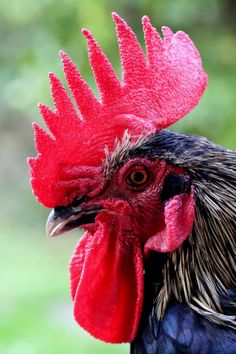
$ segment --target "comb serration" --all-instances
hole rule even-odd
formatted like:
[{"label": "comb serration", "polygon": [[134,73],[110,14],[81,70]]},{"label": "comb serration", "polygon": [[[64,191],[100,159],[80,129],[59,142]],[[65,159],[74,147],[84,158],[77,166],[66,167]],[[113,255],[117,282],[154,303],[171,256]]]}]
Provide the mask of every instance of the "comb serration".
[{"label": "comb serration", "polygon": [[119,80],[111,64],[91,33],[87,30],[82,30],[88,42],[89,59],[100,94],[101,102],[97,99],[89,86],[83,79],[72,60],[61,50],[60,54],[66,78],[73,100],[59,79],[52,73],[49,74],[51,85],[51,91],[55,108],[55,112],[45,105],[39,104],[40,112],[51,134],[51,136],[39,126],[35,124],[35,140],[38,157],[29,160],[31,171],[31,181],[33,190],[39,201],[48,207],[54,207],[58,205],[67,205],[70,200],[70,194],[74,184],[78,195],[81,191],[75,177],[73,183],[62,183],[64,179],[69,179],[65,172],[71,165],[77,171],[84,166],[99,166],[105,156],[104,149],[105,145],[112,150],[116,139],[121,139],[127,127],[132,137],[132,141],[136,141],[140,135],[147,133],[153,133],[171,125],[185,115],[196,106],[204,91],[207,83],[207,76],[203,70],[200,55],[190,38],[183,32],[174,33],[167,27],[162,27],[163,39],[152,25],[148,17],[144,16],[142,20],[146,51],[146,56],[135,34],[122,18],[113,12],[113,19],[115,23],[121,58],[123,77],[122,84]]}]

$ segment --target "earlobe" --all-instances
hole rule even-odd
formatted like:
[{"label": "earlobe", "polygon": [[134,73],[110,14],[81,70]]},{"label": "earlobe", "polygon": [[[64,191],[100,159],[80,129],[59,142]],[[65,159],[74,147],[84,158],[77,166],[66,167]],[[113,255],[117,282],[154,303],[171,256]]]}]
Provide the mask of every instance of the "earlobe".
[{"label": "earlobe", "polygon": [[169,173],[165,178],[160,196],[161,201],[166,201],[172,198],[176,195],[184,194],[184,193],[188,194],[190,192],[191,186],[191,182],[189,177],[182,173]]},{"label": "earlobe", "polygon": [[144,252],[147,257],[150,251],[163,252],[170,252],[178,248],[184,241],[190,233],[194,222],[195,209],[194,196],[194,189],[192,185],[190,192],[182,194],[176,195],[172,198],[166,201],[164,211],[165,227],[161,231],[149,238],[145,245]]}]

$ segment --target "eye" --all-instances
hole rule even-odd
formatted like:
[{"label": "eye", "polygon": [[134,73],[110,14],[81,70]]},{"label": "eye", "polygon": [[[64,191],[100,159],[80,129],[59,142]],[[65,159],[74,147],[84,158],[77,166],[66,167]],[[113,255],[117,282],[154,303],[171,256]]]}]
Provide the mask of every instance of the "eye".
[{"label": "eye", "polygon": [[131,186],[137,187],[141,187],[147,184],[149,180],[149,173],[143,168],[138,168],[140,169],[136,169],[129,173],[126,178],[127,183]]}]

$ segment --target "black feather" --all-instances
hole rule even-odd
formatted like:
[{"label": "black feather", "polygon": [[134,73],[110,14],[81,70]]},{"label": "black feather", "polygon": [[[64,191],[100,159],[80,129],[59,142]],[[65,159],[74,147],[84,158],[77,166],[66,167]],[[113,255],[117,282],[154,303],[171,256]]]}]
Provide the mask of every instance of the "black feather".
[{"label": "black feather", "polygon": [[190,354],[236,354],[236,331],[228,328],[224,326],[220,326],[209,321],[205,318],[197,314],[187,305],[175,302],[170,304],[163,321],[158,321],[156,314],[155,306],[151,311],[148,318],[144,324],[136,339],[131,346],[131,354],[179,354],[183,353]]}]

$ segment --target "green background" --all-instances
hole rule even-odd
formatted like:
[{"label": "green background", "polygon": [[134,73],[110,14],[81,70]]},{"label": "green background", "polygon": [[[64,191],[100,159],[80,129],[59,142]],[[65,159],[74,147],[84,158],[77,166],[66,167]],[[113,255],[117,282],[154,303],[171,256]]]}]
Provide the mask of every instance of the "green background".
[{"label": "green background", "polygon": [[39,205],[31,194],[26,156],[35,155],[31,121],[42,121],[37,109],[37,102],[43,102],[52,106],[47,75],[47,71],[53,71],[64,81],[59,58],[57,52],[62,48],[73,58],[85,78],[96,91],[88,62],[85,41],[80,32],[81,27],[87,27],[92,31],[116,69],[120,73],[118,52],[114,29],[110,14],[114,10],[127,20],[143,43],[140,22],[140,18],[145,14],[149,15],[153,24],[159,28],[164,24],[169,26],[175,31],[180,29],[186,31],[193,39],[201,53],[204,65],[209,77],[209,84],[206,92],[198,107],[172,128],[184,132],[204,135],[218,143],[230,148],[236,148],[235,134],[236,130],[235,102],[236,72],[236,0],[165,0],[153,1],[141,0],[101,1],[89,0],[85,1],[63,0],[1,0],[0,5],[0,32],[1,36],[0,57],[0,154],[1,162],[0,187],[1,191],[0,236],[0,354],[39,354],[128,353],[128,345],[111,346],[94,340],[74,323],[69,290],[68,263],[79,236],[77,231],[55,239],[46,239],[44,225],[49,211]]}]

